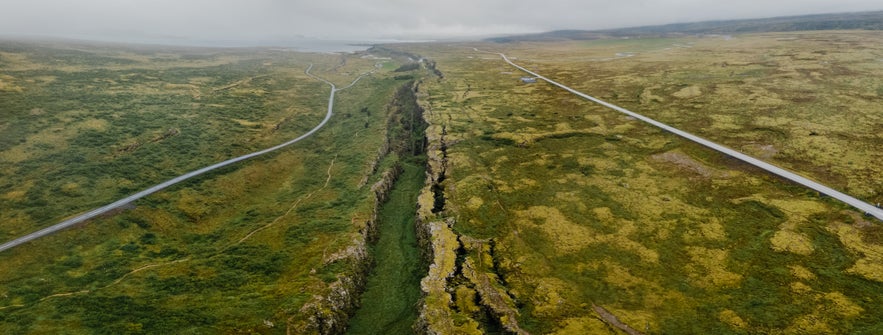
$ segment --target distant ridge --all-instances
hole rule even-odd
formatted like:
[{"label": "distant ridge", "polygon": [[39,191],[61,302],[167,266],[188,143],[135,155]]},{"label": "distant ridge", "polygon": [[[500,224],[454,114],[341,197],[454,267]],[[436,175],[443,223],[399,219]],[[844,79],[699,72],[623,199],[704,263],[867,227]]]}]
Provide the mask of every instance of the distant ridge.
[{"label": "distant ridge", "polygon": [[587,40],[611,37],[638,37],[642,36],[651,37],[688,34],[724,34],[821,30],[883,30],[883,11],[810,15],[753,19],[696,22],[602,30],[562,30],[536,34],[497,37],[486,40],[501,43],[523,41]]}]

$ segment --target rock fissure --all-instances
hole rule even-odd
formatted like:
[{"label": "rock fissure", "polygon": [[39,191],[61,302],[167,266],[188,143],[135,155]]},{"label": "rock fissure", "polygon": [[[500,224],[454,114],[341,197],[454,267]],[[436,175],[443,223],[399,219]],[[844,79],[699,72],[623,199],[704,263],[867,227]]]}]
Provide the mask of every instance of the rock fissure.
[{"label": "rock fissure", "polygon": [[[457,220],[447,210],[446,181],[450,176],[448,151],[451,145],[447,139],[448,127],[443,124],[434,124],[431,118],[432,111],[426,98],[421,101],[427,112],[426,150],[427,156],[427,171],[426,182],[419,198],[417,223],[419,244],[425,261],[429,263],[429,271],[421,282],[423,297],[420,306],[420,313],[414,331],[420,334],[480,334],[490,331],[500,331],[517,334],[529,334],[518,325],[517,301],[507,289],[496,258],[494,241],[480,240],[457,234],[453,228]],[[425,97],[428,93],[425,89],[421,95]]]},{"label": "rock fissure", "polygon": [[[425,127],[422,123],[422,110],[416,103],[416,98],[413,93],[416,86],[413,81],[403,85],[398,89],[388,105],[390,115],[387,125],[387,140],[378,151],[378,157],[367,165],[370,172],[359,184],[364,185],[376,171],[383,161],[388,158],[397,160],[381,173],[378,181],[371,186],[373,201],[370,217],[361,222],[353,222],[360,225],[359,233],[353,238],[352,243],[344,249],[326,256],[323,262],[327,267],[333,264],[343,264],[345,269],[328,287],[324,295],[316,295],[298,311],[301,321],[289,324],[288,329],[298,333],[319,334],[341,334],[346,332],[349,321],[359,307],[361,295],[365,290],[368,277],[374,265],[374,261],[370,246],[377,241],[379,225],[381,221],[381,209],[387,201],[399,177],[404,171],[399,158],[422,154],[422,133]],[[420,145],[419,150],[415,149],[415,143]],[[390,156],[394,151],[398,156]]]}]

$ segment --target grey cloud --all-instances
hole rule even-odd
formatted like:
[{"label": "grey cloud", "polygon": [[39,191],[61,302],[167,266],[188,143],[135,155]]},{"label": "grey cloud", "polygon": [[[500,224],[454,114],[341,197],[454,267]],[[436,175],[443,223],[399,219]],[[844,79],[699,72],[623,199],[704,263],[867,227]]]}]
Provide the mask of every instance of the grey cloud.
[{"label": "grey cloud", "polygon": [[128,36],[153,36],[195,39],[269,39],[302,36],[354,39],[399,37],[404,38],[437,38],[532,32],[559,29],[596,29],[716,19],[745,18],[883,9],[878,0],[778,0],[705,1],[699,0],[616,0],[594,1],[554,0],[313,0],[82,0],[3,0],[0,15],[0,34],[30,34],[108,36],[119,39]]}]

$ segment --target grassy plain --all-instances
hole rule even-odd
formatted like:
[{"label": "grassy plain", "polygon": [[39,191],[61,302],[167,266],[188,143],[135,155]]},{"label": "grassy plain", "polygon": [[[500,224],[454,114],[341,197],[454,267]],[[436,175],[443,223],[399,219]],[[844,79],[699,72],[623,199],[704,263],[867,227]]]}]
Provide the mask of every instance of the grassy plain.
[{"label": "grassy plain", "polygon": [[[81,333],[284,333],[310,316],[299,310],[318,294],[327,294],[328,288],[348,266],[340,257],[359,235],[373,211],[374,197],[371,187],[380,177],[376,162],[390,166],[396,158],[379,156],[387,142],[387,104],[403,81],[393,79],[388,65],[337,95],[333,120],[321,131],[300,145],[180,184],[133,204],[132,208],[21,246],[0,254],[0,334],[77,332]],[[0,239],[6,240],[54,223],[68,215],[100,205],[184,172],[293,138],[316,126],[324,115],[330,87],[303,74],[309,63],[315,64],[312,72],[342,87],[385,60],[356,55],[322,55],[263,50],[227,50],[140,48],[116,46],[1,42],[0,55]]]},{"label": "grassy plain", "polygon": [[801,173],[870,202],[882,202],[883,116],[878,109],[883,99],[883,35],[873,32],[805,32],[749,35],[533,43],[407,46],[403,48],[435,59],[445,79],[427,82],[424,93],[429,135],[444,152],[444,208],[435,219],[454,219],[453,230],[457,235],[456,270],[445,281],[449,298],[426,298],[430,309],[450,311],[452,317],[443,320],[462,333],[500,331],[569,334],[620,333],[610,315],[637,331],[650,334],[776,334],[871,333],[882,332],[883,246],[880,224],[832,200],[592,103],[545,83],[525,84],[518,79],[524,75],[487,51],[504,52],[517,63],[574,88]]}]

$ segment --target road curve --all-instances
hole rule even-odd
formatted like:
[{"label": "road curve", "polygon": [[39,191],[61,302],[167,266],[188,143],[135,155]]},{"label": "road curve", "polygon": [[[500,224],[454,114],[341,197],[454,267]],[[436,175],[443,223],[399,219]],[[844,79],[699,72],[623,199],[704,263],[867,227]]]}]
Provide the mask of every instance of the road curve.
[{"label": "road curve", "polygon": [[806,178],[794,173],[711,141],[678,129],[626,109],[590,96],[547,78],[514,63],[504,53],[498,53],[506,62],[522,71],[568,91],[578,96],[615,110],[692,141],[745,162],[792,181],[839,200],[874,217],[883,222],[883,210],[863,201]]},{"label": "road curve", "polygon": [[331,82],[310,73],[313,63],[304,72],[309,76],[331,86],[326,116],[318,125],[306,133],[296,138],[281,144],[262,150],[244,155],[195,170],[153,186],[104,206],[97,208],[54,225],[23,236],[7,242],[0,244],[0,252],[4,251],[41,237],[46,236],[101,215],[173,185],[183,181],[226,166],[280,149],[300,141],[312,135],[324,126],[331,119],[335,92],[351,87],[363,77],[371,72],[360,75],[349,86],[339,89]]}]

